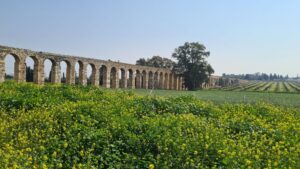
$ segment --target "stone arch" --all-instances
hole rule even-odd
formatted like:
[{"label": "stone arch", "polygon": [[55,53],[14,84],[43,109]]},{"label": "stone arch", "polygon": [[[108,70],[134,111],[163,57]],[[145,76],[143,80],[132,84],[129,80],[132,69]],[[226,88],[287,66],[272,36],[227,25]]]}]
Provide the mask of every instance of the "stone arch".
[{"label": "stone arch", "polygon": [[178,82],[178,77],[175,73],[174,75],[173,78],[174,76],[173,83],[173,89],[176,90],[177,90]]},{"label": "stone arch", "polygon": [[91,64],[87,63],[86,70],[87,85],[91,85],[92,81],[92,72],[93,68]]},{"label": "stone arch", "polygon": [[169,85],[168,86],[169,82],[169,77],[168,73],[165,73],[164,77],[165,75],[164,79],[165,77],[164,82],[164,89],[168,89]]},{"label": "stone arch", "polygon": [[[59,62],[58,62],[51,58],[46,57],[43,61],[44,65],[45,65],[44,68],[45,82],[58,83],[60,83],[60,67]],[[47,67],[50,63],[51,66],[50,67],[49,74],[47,74],[48,72]]]},{"label": "stone arch", "polygon": [[112,67],[110,73],[110,84],[111,88],[118,88],[119,83],[118,80],[118,72],[116,67]]},{"label": "stone arch", "polygon": [[97,75],[98,74],[97,70],[96,65],[92,63],[88,63],[87,68],[87,73],[88,77],[87,75],[88,81],[87,79],[88,83],[88,84],[98,86],[99,83]]},{"label": "stone arch", "polygon": [[141,76],[142,74],[141,78],[142,76],[142,80],[141,84],[142,88],[147,89],[148,89],[148,75],[146,71],[144,70],[143,69]]},{"label": "stone arch", "polygon": [[160,72],[159,77],[159,83],[158,87],[159,89],[163,89],[164,87],[164,77],[163,72]]},{"label": "stone arch", "polygon": [[127,88],[127,73],[125,69],[126,68],[120,68],[119,71],[119,88]]},{"label": "stone arch", "polygon": [[173,73],[170,73],[169,76],[169,89],[172,90],[173,88]]},{"label": "stone arch", "polygon": [[149,89],[153,89],[154,87],[154,75],[152,71],[149,71],[148,75],[149,79],[148,80],[148,87]]},{"label": "stone arch", "polygon": [[136,88],[142,88],[142,75],[140,71],[141,70],[136,70],[135,85]]},{"label": "stone arch", "polygon": [[[25,58],[25,69],[26,67],[25,75],[26,79],[25,77],[26,82],[33,82],[37,84],[42,84],[43,80],[40,80],[41,73],[42,71],[41,69],[43,68],[38,59],[37,56],[33,55],[30,55]],[[33,65],[31,69],[30,62],[33,61]]]},{"label": "stone arch", "polygon": [[61,83],[70,84],[71,84],[71,65],[70,61],[69,61],[65,59],[63,60],[62,60],[59,62],[60,66],[61,70],[60,68],[61,72],[60,70]]},{"label": "stone arch", "polygon": [[[4,67],[3,65],[4,68],[3,77],[1,77],[2,81],[7,80],[5,79],[9,79],[17,81],[17,82],[20,81],[20,77],[19,72],[21,59],[17,54],[11,53],[9,53],[3,56]],[[10,73],[8,69],[8,66],[6,66],[10,64],[6,62],[14,62],[13,65],[14,65],[13,68],[12,73],[13,71],[13,75],[9,75]]]},{"label": "stone arch", "polygon": [[157,72],[154,73],[154,79],[153,77],[154,81],[153,84],[154,86],[153,87],[154,89],[158,89],[159,87],[159,73]]},{"label": "stone arch", "polygon": [[85,81],[87,80],[86,77],[87,76],[86,73],[86,67],[82,61],[78,60],[75,63],[75,84],[86,85],[87,82]]},{"label": "stone arch", "polygon": [[127,87],[131,89],[135,88],[135,82],[134,71],[132,69],[128,69],[127,74],[128,79],[127,82]]},{"label": "stone arch", "polygon": [[107,83],[108,79],[108,69],[106,65],[101,65],[100,70],[99,68],[100,73],[99,82],[100,86],[105,87],[106,87],[106,85],[108,82]]}]

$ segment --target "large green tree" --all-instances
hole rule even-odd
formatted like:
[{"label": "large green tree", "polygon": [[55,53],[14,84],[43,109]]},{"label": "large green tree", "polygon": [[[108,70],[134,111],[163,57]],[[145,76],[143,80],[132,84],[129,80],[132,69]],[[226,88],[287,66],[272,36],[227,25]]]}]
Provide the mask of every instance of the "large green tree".
[{"label": "large green tree", "polygon": [[173,68],[175,64],[175,62],[170,59],[166,58],[163,58],[159,56],[154,56],[151,58],[146,59],[144,58],[140,58],[140,59],[136,61],[136,65],[148,66],[162,68],[166,68],[173,69]]},{"label": "large green tree", "polygon": [[176,48],[173,54],[172,53],[172,57],[177,59],[179,61],[178,62],[175,67],[175,71],[180,73],[184,75],[185,86],[190,90],[194,90],[200,88],[202,83],[207,81],[212,73],[214,73],[214,69],[212,67],[207,61],[206,59],[209,57],[210,53],[209,51],[206,51],[206,47],[204,45],[197,42],[191,42],[193,43],[186,42],[185,44]]}]

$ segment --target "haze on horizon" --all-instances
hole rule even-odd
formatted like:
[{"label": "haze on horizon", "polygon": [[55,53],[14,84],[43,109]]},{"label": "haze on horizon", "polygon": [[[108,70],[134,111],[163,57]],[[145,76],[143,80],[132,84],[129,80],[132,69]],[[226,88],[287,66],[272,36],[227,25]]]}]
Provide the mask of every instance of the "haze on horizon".
[{"label": "haze on horizon", "polygon": [[152,1],[125,0],[117,1],[106,0],[73,1],[69,0],[61,1],[57,0],[47,1],[29,0],[25,1],[15,0],[1,2],[0,13],[1,24],[0,31],[0,45],[22,48],[41,51],[118,61],[134,64],[136,60],[142,57],[150,57],[157,55],[170,58],[175,48],[187,42],[199,42],[205,45],[211,53],[209,60],[215,70],[215,74],[229,73],[240,74],[260,72],[269,73],[275,73],[292,76],[300,75],[300,9],[299,11],[300,1],[260,0],[246,1],[232,0],[224,1],[210,0],[200,1],[194,0],[182,1],[178,0]]}]

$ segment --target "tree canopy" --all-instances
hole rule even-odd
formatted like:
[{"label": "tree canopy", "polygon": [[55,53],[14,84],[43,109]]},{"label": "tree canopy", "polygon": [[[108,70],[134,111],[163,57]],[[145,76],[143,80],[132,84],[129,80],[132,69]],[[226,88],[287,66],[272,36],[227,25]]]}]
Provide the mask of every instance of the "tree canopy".
[{"label": "tree canopy", "polygon": [[197,42],[191,42],[193,43],[186,42],[185,44],[176,48],[173,54],[172,53],[172,57],[177,59],[178,62],[174,68],[176,72],[183,74],[185,83],[185,86],[190,90],[194,90],[200,88],[202,83],[207,81],[212,73],[214,73],[214,69],[212,67],[207,61],[206,59],[209,57],[210,53],[209,51],[206,51],[206,47],[204,45]]},{"label": "tree canopy", "polygon": [[136,61],[136,65],[149,66],[153,67],[164,68],[173,69],[173,68],[175,64],[175,62],[170,59],[161,57],[159,56],[153,56],[153,57],[149,59],[141,58],[140,59]]},{"label": "tree canopy", "polygon": [[136,65],[149,66],[153,67],[166,68],[171,69],[177,73],[182,74],[184,78],[185,86],[190,90],[194,90],[202,87],[202,83],[207,82],[211,74],[215,72],[211,65],[207,62],[206,58],[209,58],[210,52],[206,50],[205,46],[197,42],[193,42],[191,43],[187,42],[182,46],[177,47],[171,57],[176,58],[177,62],[167,58],[163,58],[159,56],[154,56],[148,59],[142,58],[136,61]]}]

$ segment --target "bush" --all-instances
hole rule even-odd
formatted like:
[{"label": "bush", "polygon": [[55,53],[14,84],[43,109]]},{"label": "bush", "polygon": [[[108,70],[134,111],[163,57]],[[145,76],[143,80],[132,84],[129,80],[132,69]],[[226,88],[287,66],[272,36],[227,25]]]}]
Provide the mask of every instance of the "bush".
[{"label": "bush", "polygon": [[299,110],[292,108],[282,108],[263,103],[254,105],[238,104],[232,104],[216,105],[187,96],[172,98],[140,97],[128,92],[105,90],[93,87],[46,85],[42,87],[30,84],[18,84],[11,82],[0,84],[0,168],[154,168],[244,168],[248,167],[257,168],[297,168],[300,164],[300,123]]}]

